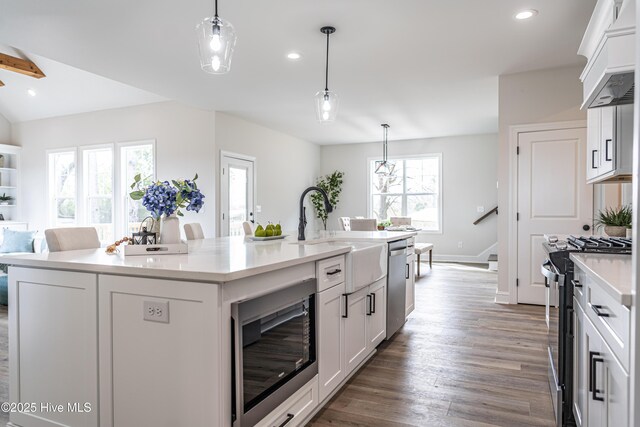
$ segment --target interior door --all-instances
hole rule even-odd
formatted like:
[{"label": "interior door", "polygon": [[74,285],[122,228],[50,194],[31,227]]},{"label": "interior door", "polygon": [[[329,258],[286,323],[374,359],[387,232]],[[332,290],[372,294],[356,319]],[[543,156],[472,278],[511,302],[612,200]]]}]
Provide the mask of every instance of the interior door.
[{"label": "interior door", "polygon": [[592,220],[593,194],[592,186],[586,184],[585,163],[587,137],[585,128],[577,128],[536,132],[519,133],[518,138],[519,153],[518,158],[518,228],[517,276],[518,280],[517,297],[518,303],[536,304],[545,304],[545,289],[544,278],[540,272],[540,267],[546,257],[542,245],[544,234],[567,235],[591,234],[582,228],[585,226],[591,227]]},{"label": "interior door", "polygon": [[238,155],[228,154],[222,153],[221,158],[221,236],[239,236],[244,234],[243,227],[243,222],[248,221],[254,224],[254,186],[255,160],[251,158]]}]

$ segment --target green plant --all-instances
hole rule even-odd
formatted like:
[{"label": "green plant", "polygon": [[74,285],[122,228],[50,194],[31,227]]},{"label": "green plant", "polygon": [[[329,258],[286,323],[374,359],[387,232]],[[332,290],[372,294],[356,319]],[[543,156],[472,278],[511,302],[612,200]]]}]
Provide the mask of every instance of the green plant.
[{"label": "green plant", "polygon": [[391,221],[387,220],[378,223],[378,227],[387,227],[392,226],[392,225]]},{"label": "green plant", "polygon": [[632,210],[631,206],[622,206],[617,208],[606,208],[598,213],[598,216],[595,221],[597,227],[612,226],[630,227],[632,223]]},{"label": "green plant", "polygon": [[4,194],[0,196],[0,201],[9,201],[13,200],[13,197],[6,195],[6,193],[2,193]]},{"label": "green plant", "polygon": [[[315,185],[326,192],[330,203],[333,207],[335,209],[338,203],[342,188],[344,172],[336,171],[332,173],[318,178]],[[316,192],[311,195],[312,203],[316,212],[316,216],[322,221],[325,231],[327,228],[327,221],[329,213],[325,210],[323,197],[320,193]]]}]

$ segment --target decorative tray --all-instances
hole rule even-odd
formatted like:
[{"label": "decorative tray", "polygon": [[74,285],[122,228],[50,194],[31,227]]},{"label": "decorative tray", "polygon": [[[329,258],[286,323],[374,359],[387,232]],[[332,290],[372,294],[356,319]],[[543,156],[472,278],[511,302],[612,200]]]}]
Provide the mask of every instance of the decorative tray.
[{"label": "decorative tray", "polygon": [[288,236],[286,235],[281,235],[277,236],[259,237],[254,236],[250,236],[249,239],[255,241],[261,241],[276,240],[283,239]]},{"label": "decorative tray", "polygon": [[184,242],[180,243],[172,244],[154,244],[146,245],[142,244],[138,245],[124,245],[124,256],[141,256],[179,254],[188,254],[188,245]]}]

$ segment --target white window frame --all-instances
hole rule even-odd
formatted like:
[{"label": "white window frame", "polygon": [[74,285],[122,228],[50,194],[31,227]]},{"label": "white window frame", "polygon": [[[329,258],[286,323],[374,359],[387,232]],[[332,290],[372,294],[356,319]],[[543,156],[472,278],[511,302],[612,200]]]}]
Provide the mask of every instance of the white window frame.
[{"label": "white window frame", "polygon": [[[436,158],[438,159],[439,178],[438,183],[438,206],[439,230],[421,230],[418,234],[443,234],[444,227],[443,208],[443,196],[442,192],[443,184],[442,152],[438,153],[428,153],[409,155],[389,156],[387,160],[394,161],[398,161],[415,159]],[[373,172],[372,165],[373,162],[381,159],[378,157],[367,157],[367,174],[366,178],[367,188],[367,211],[370,218],[374,218],[373,209],[372,196],[373,198],[371,177]],[[407,206],[406,199],[407,195],[424,195],[430,193],[406,193],[389,193],[392,194],[399,194],[402,198],[402,205],[403,215],[406,215],[406,210]],[[406,190],[406,175],[403,174],[403,191]]]},{"label": "white window frame", "polygon": [[117,224],[115,216],[115,206],[116,200],[115,196],[116,166],[115,148],[113,143],[107,143],[107,144],[85,145],[78,147],[79,154],[77,157],[77,170],[80,171],[82,177],[77,188],[78,194],[82,196],[78,200],[82,202],[77,204],[77,208],[79,212],[77,219],[79,218],[81,224],[90,226],[88,207],[89,196],[85,184],[88,177],[88,171],[85,167],[85,152],[90,151],[104,149],[110,149],[112,156],[112,176],[111,182],[112,188],[111,201],[112,214],[111,212],[112,224],[112,232],[115,240],[118,240],[117,233]]},{"label": "white window frame", "polygon": [[63,153],[73,153],[76,166],[76,172],[75,176],[76,182],[76,192],[75,196],[76,204],[75,217],[73,222],[68,225],[77,225],[79,221],[79,187],[81,179],[79,179],[80,175],[78,156],[78,151],[77,147],[65,147],[67,148],[52,149],[46,150],[45,155],[46,155],[47,179],[47,206],[48,218],[47,220],[50,227],[58,227],[60,226],[55,219],[54,200],[52,196],[55,180],[52,180],[52,175],[53,171],[51,170],[50,157],[52,154]]}]

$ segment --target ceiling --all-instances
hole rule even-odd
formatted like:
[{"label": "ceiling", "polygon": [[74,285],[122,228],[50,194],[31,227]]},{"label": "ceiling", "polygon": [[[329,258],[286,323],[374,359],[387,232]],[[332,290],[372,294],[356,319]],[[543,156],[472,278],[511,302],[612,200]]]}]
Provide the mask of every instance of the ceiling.
[{"label": "ceiling", "polygon": [[[275,0],[219,0],[220,15],[234,24],[238,38],[230,74],[210,75],[200,71],[194,26],[212,10],[212,0],[113,0],[109,1],[61,0],[53,2],[0,0],[0,42],[149,92],[201,108],[229,112],[298,137],[321,144],[373,141],[381,139],[380,122],[390,123],[390,140],[464,134],[497,132],[498,96],[498,75],[582,63],[576,52],[596,0],[404,0],[393,2],[374,0]],[[325,39],[318,29],[324,25],[334,25],[338,29],[331,39],[329,88],[340,95],[340,110],[336,122],[321,125],[315,121],[313,95],[323,88]],[[517,21],[512,17],[519,9],[539,9],[539,16],[527,21]],[[56,102],[61,110],[81,101],[67,93]],[[285,54],[294,49],[304,56],[297,62],[287,61]],[[46,63],[37,63],[48,74]]]}]

